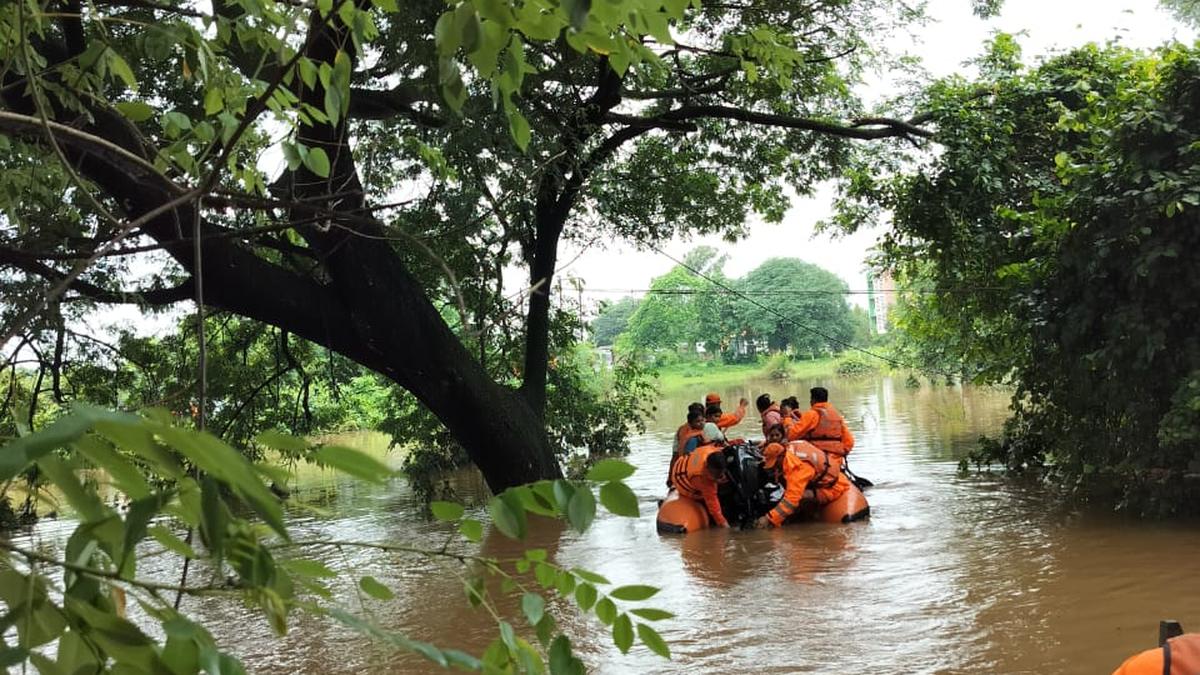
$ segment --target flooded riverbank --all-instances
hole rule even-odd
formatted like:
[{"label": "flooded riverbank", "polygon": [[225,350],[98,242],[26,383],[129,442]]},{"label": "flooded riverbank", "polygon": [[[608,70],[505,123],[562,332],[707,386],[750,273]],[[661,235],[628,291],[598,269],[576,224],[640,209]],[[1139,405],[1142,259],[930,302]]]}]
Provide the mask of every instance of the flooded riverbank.
[{"label": "flooded riverbank", "polygon": [[[830,381],[834,403],[843,411],[859,440],[851,461],[856,472],[873,480],[871,521],[847,526],[804,525],[773,531],[706,531],[683,537],[660,537],[654,530],[655,499],[661,498],[671,437],[698,390],[665,395],[646,434],[632,440],[629,461],[640,468],[628,482],[640,499],[641,519],[600,515],[589,532],[579,535],[551,522],[532,523],[530,538],[561,564],[595,570],[617,583],[650,583],[663,588],[651,604],[678,615],[658,625],[676,657],[668,663],[639,646],[624,656],[612,645],[607,629],[565,604],[550,607],[593,673],[719,672],[910,673],[916,672],[1079,673],[1110,672],[1126,655],[1154,645],[1158,619],[1179,618],[1187,628],[1200,629],[1200,582],[1190,573],[1200,552],[1200,530],[1192,524],[1143,523],[1106,514],[1049,508],[1042,489],[986,475],[958,476],[955,465],[981,434],[995,432],[1007,414],[1007,391],[966,387],[906,388],[899,378]],[[468,606],[453,563],[421,557],[346,548],[326,551],[329,566],[372,575],[396,591],[393,601],[361,600],[378,623],[413,638],[479,653],[496,634],[492,617]],[[438,668],[414,655],[396,653],[324,620],[298,617],[285,638],[275,638],[265,620],[224,602],[187,600],[198,617],[255,673],[437,672]],[[450,532],[445,525],[427,520],[402,478],[380,487],[344,481],[316,482],[309,476],[290,508],[290,526],[296,539],[353,540],[438,546]],[[738,396],[805,394],[812,381],[764,382],[719,389],[729,409]],[[480,546],[485,555],[505,557],[523,548],[490,532]],[[66,521],[41,524],[33,535],[49,543]],[[459,497],[479,496],[479,481],[454,481]],[[734,431],[751,438],[760,435],[754,412]],[[335,590],[345,602],[358,603],[350,582]]]}]

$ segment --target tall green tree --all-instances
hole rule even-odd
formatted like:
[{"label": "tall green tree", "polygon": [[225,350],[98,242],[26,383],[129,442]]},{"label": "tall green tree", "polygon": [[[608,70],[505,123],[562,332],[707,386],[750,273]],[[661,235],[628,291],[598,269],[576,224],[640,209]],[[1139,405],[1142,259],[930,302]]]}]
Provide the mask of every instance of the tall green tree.
[{"label": "tall green tree", "polygon": [[848,286],[836,275],[815,265],[792,258],[770,258],[736,282],[736,288],[746,296],[732,298],[727,320],[735,333],[749,340],[765,340],[772,351],[790,350],[803,355],[842,351],[854,336],[854,324],[845,296]]},{"label": "tall green tree", "polygon": [[723,269],[724,259],[710,247],[699,247],[688,254],[683,263],[688,266],[676,265],[666,274],[652,280],[649,291],[629,320],[628,333],[631,346],[650,349],[693,349],[696,344],[705,344],[712,352],[723,340],[721,317],[728,305],[719,290],[709,281],[692,271],[696,270],[713,279],[724,280]]},{"label": "tall green tree", "polygon": [[626,331],[631,317],[636,311],[640,302],[636,297],[625,297],[613,303],[606,303],[601,309],[598,315],[591,325],[593,342],[599,346],[607,346],[613,344],[618,335]]},{"label": "tall green tree", "polygon": [[[44,301],[63,287],[71,304],[129,302],[161,307],[194,299],[202,286],[205,304],[271,325],[339,353],[411,391],[451,431],[496,489],[560,473],[544,422],[553,313],[550,298],[560,240],[605,237],[652,242],[681,232],[738,234],[751,211],[776,220],[786,208],[785,186],[804,192],[838,173],[864,151],[860,141],[928,136],[904,111],[865,109],[852,87],[879,56],[877,37],[920,17],[907,3],[884,0],[829,0],[702,6],[671,0],[647,3],[421,2],[400,7],[386,0],[303,3],[99,2],[64,1],[47,10],[22,2],[0,6],[0,59],[5,65],[0,92],[2,239],[5,343],[18,320],[37,341],[52,336],[58,313]],[[528,269],[530,292],[520,307],[523,362],[515,381],[495,379],[476,346],[511,309],[500,277],[511,262]]]},{"label": "tall green tree", "polygon": [[1163,513],[1195,509],[1194,484],[1186,478],[1200,449],[1200,346],[1194,323],[1200,307],[1200,189],[1200,51],[1176,44],[1146,53],[1115,47],[1084,46],[1032,68],[1021,65],[1013,39],[1001,35],[981,61],[982,77],[974,83],[955,77],[929,88],[927,106],[934,111],[942,150],[921,168],[879,187],[875,198],[895,210],[894,228],[884,249],[886,261],[924,289],[900,324],[918,343],[937,345],[941,362],[959,361],[963,370],[983,380],[1015,383],[1014,416],[1000,442],[987,446],[987,456],[1017,469],[1048,464],[1066,485],[1138,510]]}]

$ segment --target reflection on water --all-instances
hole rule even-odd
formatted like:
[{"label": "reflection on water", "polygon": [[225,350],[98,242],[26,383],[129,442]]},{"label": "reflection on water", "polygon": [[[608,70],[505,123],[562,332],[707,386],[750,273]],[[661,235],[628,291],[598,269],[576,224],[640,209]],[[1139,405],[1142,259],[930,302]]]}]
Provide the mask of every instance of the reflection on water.
[{"label": "reflection on water", "polygon": [[[582,536],[548,520],[531,524],[531,539],[561,564],[595,570],[616,583],[652,583],[663,588],[651,603],[678,615],[659,626],[676,656],[670,663],[639,647],[621,656],[602,625],[560,604],[550,608],[594,672],[949,673],[1109,673],[1127,655],[1153,645],[1159,619],[1173,618],[1192,628],[1200,627],[1200,581],[1193,573],[1200,554],[1200,530],[1190,524],[1148,524],[1104,515],[1049,510],[1039,489],[988,476],[957,476],[955,464],[981,434],[995,432],[1006,415],[1008,393],[998,390],[949,387],[906,388],[900,379],[874,378],[826,383],[859,439],[852,459],[856,472],[877,482],[869,492],[873,519],[852,526],[804,525],[776,531],[706,531],[683,537],[659,537],[652,522],[674,431],[698,391],[665,396],[646,435],[632,440],[630,461],[642,468],[629,482],[641,500],[640,520],[603,516]],[[333,566],[375,576],[397,590],[394,601],[359,600],[351,582],[334,590],[344,601],[361,605],[381,624],[415,638],[479,653],[496,633],[488,614],[468,607],[456,566],[425,558],[343,548],[323,550]],[[275,639],[265,621],[219,603],[192,606],[227,646],[260,673],[438,672],[418,657],[391,652],[328,622],[297,617],[287,637]],[[440,544],[452,533],[442,524],[427,521],[402,480],[382,488],[337,481],[316,488],[330,516],[294,509],[290,521],[295,538]],[[720,391],[726,402],[767,392],[776,398],[795,393],[803,400],[812,381],[787,383],[758,382]],[[522,547],[491,533],[481,545],[483,555],[509,557]],[[757,415],[752,412],[736,430],[746,437],[759,436]],[[453,485],[463,498],[479,493],[479,482],[464,478]],[[46,523],[37,535],[48,542],[64,524]],[[518,608],[501,604],[501,611],[517,618]]]}]

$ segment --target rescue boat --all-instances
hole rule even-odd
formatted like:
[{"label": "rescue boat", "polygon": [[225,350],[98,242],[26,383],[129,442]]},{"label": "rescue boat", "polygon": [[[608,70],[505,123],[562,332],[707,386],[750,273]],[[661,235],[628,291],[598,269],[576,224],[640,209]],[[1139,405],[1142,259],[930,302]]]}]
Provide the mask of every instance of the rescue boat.
[{"label": "rescue boat", "polygon": [[[748,444],[729,445],[725,450],[728,466],[728,481],[722,484],[718,494],[722,505],[722,511],[730,523],[747,527],[774,507],[783,494],[783,488],[766,480],[761,455],[755,446]],[[702,502],[681,496],[672,488],[660,504],[656,520],[657,532],[664,534],[681,534],[707,528],[713,524]],[[869,504],[861,489],[851,481],[850,487],[837,500],[820,507],[814,501],[802,502],[793,521],[811,521],[835,524],[852,522],[869,517]]]}]

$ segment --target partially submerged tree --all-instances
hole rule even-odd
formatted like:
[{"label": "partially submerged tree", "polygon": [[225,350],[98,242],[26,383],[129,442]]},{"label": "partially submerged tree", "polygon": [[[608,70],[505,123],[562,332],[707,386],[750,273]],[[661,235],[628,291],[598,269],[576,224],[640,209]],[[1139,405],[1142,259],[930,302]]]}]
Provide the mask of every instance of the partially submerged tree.
[{"label": "partially submerged tree", "polygon": [[[560,474],[544,428],[552,288],[561,239],[623,238],[650,242],[682,231],[739,233],[750,211],[777,220],[786,206],[785,185],[803,194],[853,161],[862,141],[927,137],[917,123],[869,114],[851,92],[859,73],[877,56],[871,39],[916,17],[904,3],[887,0],[822,0],[801,5],[779,1],[697,7],[685,2],[464,2],[447,9],[443,3],[346,2],[149,2],[64,0],[48,6],[12,2],[1,8],[0,162],[3,343],[20,333],[44,345],[88,303],[134,303],[160,307],[193,300],[266,323],[335,351],[409,389],[458,439],[495,489]],[[504,266],[519,260],[530,272],[519,383],[496,382],[473,338],[484,344],[495,314],[512,311],[501,282]]]}]

